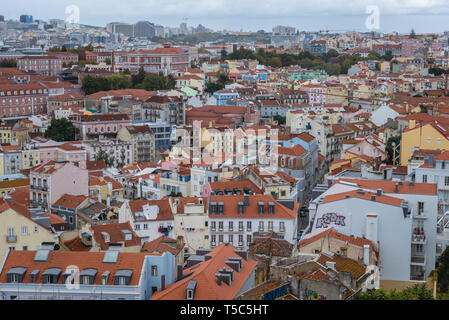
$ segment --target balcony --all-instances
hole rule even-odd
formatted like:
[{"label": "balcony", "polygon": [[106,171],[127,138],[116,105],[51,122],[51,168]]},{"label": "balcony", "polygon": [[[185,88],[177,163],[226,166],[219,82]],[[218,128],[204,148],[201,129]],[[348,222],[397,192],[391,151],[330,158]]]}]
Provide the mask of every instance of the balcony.
[{"label": "balcony", "polygon": [[423,212],[417,211],[419,212],[414,212],[413,215],[413,219],[427,219],[427,217]]},{"label": "balcony", "polygon": [[413,233],[411,239],[412,244],[423,244],[423,246],[426,242],[426,237],[424,233],[422,232],[420,233]]},{"label": "balcony", "polygon": [[411,260],[411,265],[425,266],[426,265],[426,261],[425,256],[417,253],[412,253]]},{"label": "balcony", "polygon": [[7,243],[16,243],[17,241],[17,236],[15,235],[7,235],[6,238]]}]

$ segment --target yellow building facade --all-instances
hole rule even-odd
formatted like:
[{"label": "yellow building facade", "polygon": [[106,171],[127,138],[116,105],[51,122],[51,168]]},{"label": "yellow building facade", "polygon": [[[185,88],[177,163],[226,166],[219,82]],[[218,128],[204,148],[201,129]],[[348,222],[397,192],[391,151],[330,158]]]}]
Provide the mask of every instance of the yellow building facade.
[{"label": "yellow building facade", "polygon": [[415,121],[410,119],[409,124],[409,129],[403,132],[401,137],[400,158],[400,164],[403,166],[407,166],[409,158],[412,154],[412,148],[428,149],[433,150],[442,149],[449,150],[449,140],[436,129],[434,128],[432,124],[427,124],[420,127],[415,127]]}]

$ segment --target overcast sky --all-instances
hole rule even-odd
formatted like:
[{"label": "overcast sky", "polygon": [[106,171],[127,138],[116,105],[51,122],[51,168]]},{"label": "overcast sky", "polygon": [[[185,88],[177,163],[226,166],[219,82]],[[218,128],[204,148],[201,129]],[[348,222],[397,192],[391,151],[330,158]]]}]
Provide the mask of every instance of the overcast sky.
[{"label": "overcast sky", "polygon": [[80,8],[80,23],[101,26],[105,26],[108,22],[119,21],[134,23],[140,20],[145,20],[171,27],[178,26],[186,17],[188,26],[196,26],[200,23],[207,27],[217,30],[227,29],[232,30],[256,31],[262,29],[270,32],[272,27],[280,24],[293,26],[301,30],[318,30],[322,29],[367,31],[365,24],[367,17],[366,8],[371,5],[378,5],[380,13],[380,31],[387,32],[392,31],[409,32],[413,27],[417,33],[432,32],[441,32],[449,29],[449,0],[17,0],[11,1],[1,0],[0,13],[7,19],[18,19],[21,14],[31,14],[36,19],[46,19],[55,18],[64,19],[69,15],[65,13],[66,6],[75,5]]}]

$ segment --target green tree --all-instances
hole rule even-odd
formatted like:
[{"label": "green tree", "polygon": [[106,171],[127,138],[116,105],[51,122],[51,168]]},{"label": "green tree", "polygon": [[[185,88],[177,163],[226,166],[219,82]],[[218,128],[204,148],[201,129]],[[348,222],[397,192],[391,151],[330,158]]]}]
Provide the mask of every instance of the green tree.
[{"label": "green tree", "polygon": [[381,56],[375,51],[370,51],[370,53],[368,55],[368,59],[371,60],[380,60]]},{"label": "green tree", "polygon": [[442,254],[441,254],[439,262],[439,266],[437,276],[437,283],[438,289],[440,293],[448,293],[449,291],[449,245]]},{"label": "green tree", "polygon": [[390,50],[388,50],[382,58],[388,61],[391,61],[393,58],[392,51]]},{"label": "green tree", "polygon": [[385,291],[385,289],[371,290],[357,294],[354,298],[356,300],[433,300],[433,296],[431,291],[426,288],[426,284],[416,284],[400,291],[396,290]]},{"label": "green tree", "polygon": [[94,159],[97,161],[103,160],[108,168],[114,166],[115,160],[114,156],[111,155],[105,151],[101,149],[95,154]]},{"label": "green tree", "polygon": [[286,117],[281,116],[277,115],[273,117],[273,120],[277,121],[278,125],[284,125],[286,122]]},{"label": "green tree", "polygon": [[[393,158],[394,154],[396,157],[399,155],[400,149],[401,148],[397,146],[399,145],[401,140],[401,136],[399,135],[400,136],[395,136],[391,137],[387,140],[386,149],[385,147],[387,154],[387,158],[386,163],[389,164],[393,164]],[[393,143],[395,143],[396,149],[396,150],[394,153],[393,148]]]},{"label": "green tree", "polygon": [[410,33],[410,39],[415,39],[416,38],[416,34],[413,28]]},{"label": "green tree", "polygon": [[146,73],[143,68],[144,67],[141,67],[136,75],[132,75],[131,78],[132,82],[132,86],[135,87],[139,84],[140,84],[144,81],[146,74]]},{"label": "green tree", "polygon": [[429,68],[429,73],[435,75],[435,76],[439,76],[446,73],[447,72],[443,69],[438,67],[431,67],[433,68]]},{"label": "green tree", "polygon": [[65,118],[59,119],[52,119],[50,125],[45,132],[44,136],[59,142],[64,141],[72,141],[76,139],[76,134],[79,134],[79,129],[73,126],[71,122]]},{"label": "green tree", "polygon": [[111,65],[111,59],[110,58],[106,58],[105,61],[106,65]]},{"label": "green tree", "polygon": [[14,59],[6,59],[1,61],[0,62],[0,67],[15,68],[17,67],[17,61]]}]

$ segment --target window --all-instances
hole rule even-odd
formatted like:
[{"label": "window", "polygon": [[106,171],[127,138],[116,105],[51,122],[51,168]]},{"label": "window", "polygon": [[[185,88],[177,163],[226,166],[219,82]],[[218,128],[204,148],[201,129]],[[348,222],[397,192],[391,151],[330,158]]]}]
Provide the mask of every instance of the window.
[{"label": "window", "polygon": [[15,229],[13,227],[9,227],[8,230],[8,236],[15,236]]},{"label": "window", "polygon": [[219,236],[219,243],[223,243],[223,236],[221,233]]},{"label": "window", "polygon": [[279,228],[280,232],[285,232],[285,222],[283,222],[281,221],[279,225]]},{"label": "window", "polygon": [[229,234],[228,237],[228,242],[232,244],[233,242],[233,234]]},{"label": "window", "polygon": [[273,231],[273,221],[268,221],[268,231]]},{"label": "window", "polygon": [[229,221],[229,226],[228,224],[229,231],[233,231],[233,221]]},{"label": "window", "polygon": [[418,202],[418,212],[419,214],[423,213],[424,209],[424,202]]},{"label": "window", "polygon": [[27,235],[28,234],[28,230],[27,226],[22,226],[22,235]]},{"label": "window", "polygon": [[445,186],[449,186],[449,176],[445,176]]},{"label": "window", "polygon": [[423,175],[422,177],[422,181],[423,183],[427,183],[427,175]]},{"label": "window", "polygon": [[126,285],[126,277],[118,277],[118,284],[121,285]]},{"label": "window", "polygon": [[148,224],[143,224],[143,229],[146,230],[148,229]]},{"label": "window", "polygon": [[248,245],[252,243],[252,236],[251,235],[247,235],[247,243]]},{"label": "window", "polygon": [[214,243],[216,242],[216,235],[211,235],[211,242]]},{"label": "window", "polygon": [[251,221],[247,221],[247,231],[251,231],[252,225]]},{"label": "window", "polygon": [[259,231],[264,231],[264,221],[259,221]]},{"label": "window", "polygon": [[135,224],[135,230],[138,231],[140,230],[140,225],[139,224]]},{"label": "window", "polygon": [[153,277],[157,277],[157,272],[158,274],[157,267],[156,265],[152,265],[151,268],[151,276]]},{"label": "window", "polygon": [[69,219],[69,223],[72,224],[74,223],[74,219],[73,216],[70,216]]},{"label": "window", "polygon": [[219,230],[223,230],[223,221],[220,221],[219,224]]},{"label": "window", "polygon": [[243,231],[244,228],[243,221],[239,221],[239,231]]},{"label": "window", "polygon": [[431,138],[427,139],[427,143],[431,143],[431,139],[429,139]]},{"label": "window", "polygon": [[38,232],[38,228],[36,225],[34,228],[34,233],[37,233]]},{"label": "window", "polygon": [[243,243],[243,235],[239,235],[239,243]]},{"label": "window", "polygon": [[211,223],[211,230],[214,231],[216,230],[216,223],[217,222],[213,221]]},{"label": "window", "polygon": [[23,246],[22,250],[25,251],[29,250],[28,249],[28,246]]}]

